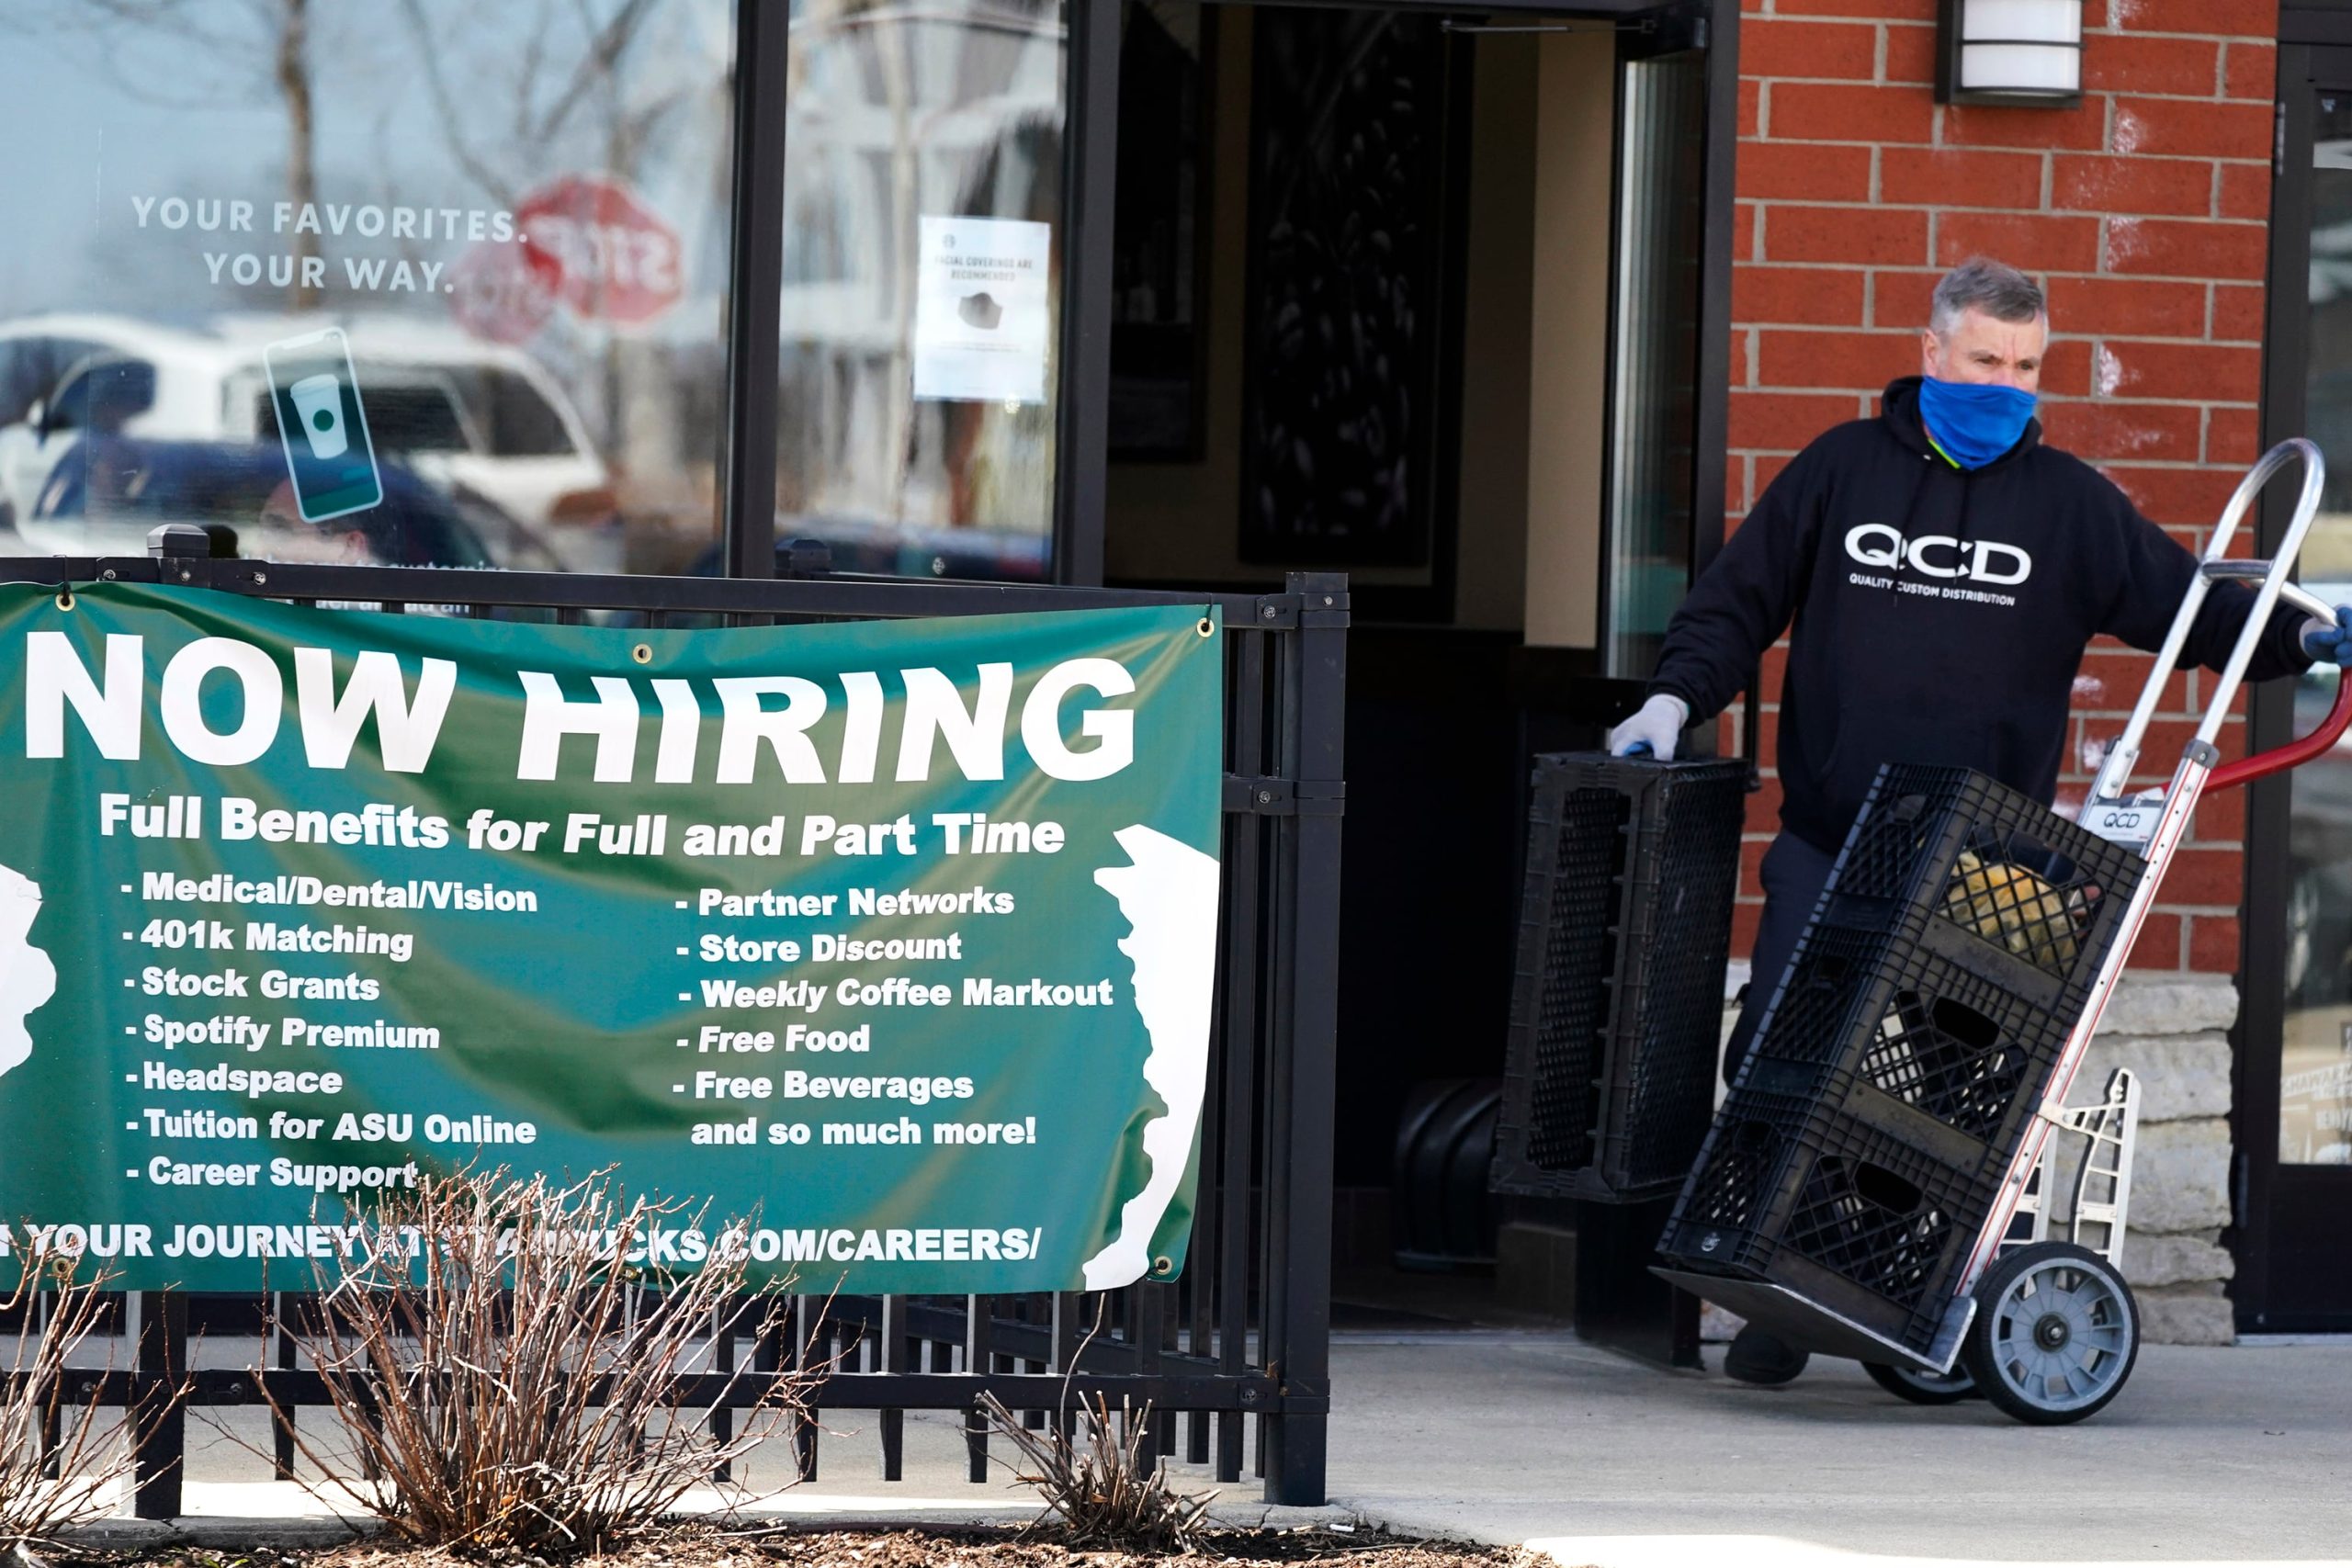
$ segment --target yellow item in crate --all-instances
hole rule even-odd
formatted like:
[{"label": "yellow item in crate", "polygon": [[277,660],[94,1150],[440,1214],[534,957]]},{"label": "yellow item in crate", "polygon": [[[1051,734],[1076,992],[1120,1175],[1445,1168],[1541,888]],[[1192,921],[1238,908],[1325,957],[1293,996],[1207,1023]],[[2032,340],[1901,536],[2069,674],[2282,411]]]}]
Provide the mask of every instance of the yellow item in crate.
[{"label": "yellow item in crate", "polygon": [[2066,894],[2025,868],[2006,863],[1987,863],[1972,851],[1962,852],[1942,910],[1947,918],[2042,967],[2070,964],[2078,952],[2079,918],[2086,908],[2079,893]]}]

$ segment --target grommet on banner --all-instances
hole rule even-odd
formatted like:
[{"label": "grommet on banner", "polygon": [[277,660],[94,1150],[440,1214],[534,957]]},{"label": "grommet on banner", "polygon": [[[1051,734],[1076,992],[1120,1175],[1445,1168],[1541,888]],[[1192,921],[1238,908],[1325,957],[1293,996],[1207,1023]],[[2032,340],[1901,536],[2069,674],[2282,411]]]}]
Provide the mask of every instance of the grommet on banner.
[{"label": "grommet on banner", "polygon": [[76,606],[76,599],[70,586],[62,586],[55,596],[56,606],[62,611],[72,612]]},{"label": "grommet on banner", "polygon": [[1196,630],[1199,636],[1204,638],[1212,637],[1215,631],[1215,623],[1212,617],[1204,615],[1197,622]]},{"label": "grommet on banner", "polygon": [[1151,1271],[1154,1276],[1167,1276],[1172,1272],[1174,1266],[1171,1259],[1164,1255],[1152,1259]]},{"label": "grommet on banner", "polygon": [[641,665],[648,664],[652,660],[652,651],[649,645],[639,643],[632,648],[631,656],[634,661]]}]

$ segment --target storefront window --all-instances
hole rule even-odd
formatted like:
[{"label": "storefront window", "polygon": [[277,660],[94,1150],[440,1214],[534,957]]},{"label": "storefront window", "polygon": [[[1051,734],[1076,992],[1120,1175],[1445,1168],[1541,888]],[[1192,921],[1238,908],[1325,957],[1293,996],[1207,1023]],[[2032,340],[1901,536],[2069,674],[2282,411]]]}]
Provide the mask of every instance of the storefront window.
[{"label": "storefront window", "polygon": [[605,571],[683,570],[713,554],[722,425],[734,41],[732,0],[582,0],[559,6],[451,0],[54,0],[0,18],[0,139],[17,151],[0,171],[0,553],[139,553],[152,526],[189,522],[214,530],[216,550],[281,558]]},{"label": "storefront window", "polygon": [[[2285,1163],[2352,1165],[2352,748],[2340,746],[2335,753],[2289,774],[2291,798],[2279,1158]],[[2301,581],[2331,604],[2352,600],[2352,98],[2322,93],[2312,173],[2306,405],[2308,432],[2328,459],[2322,509],[2299,560]],[[2299,679],[2295,697],[2297,734],[2312,730],[2333,702],[2338,671],[2324,664]]]},{"label": "storefront window", "polygon": [[1057,0],[793,0],[787,116],[776,536],[827,539],[837,568],[956,577],[1039,578],[1048,574],[1055,478],[1063,197],[1066,28]]}]

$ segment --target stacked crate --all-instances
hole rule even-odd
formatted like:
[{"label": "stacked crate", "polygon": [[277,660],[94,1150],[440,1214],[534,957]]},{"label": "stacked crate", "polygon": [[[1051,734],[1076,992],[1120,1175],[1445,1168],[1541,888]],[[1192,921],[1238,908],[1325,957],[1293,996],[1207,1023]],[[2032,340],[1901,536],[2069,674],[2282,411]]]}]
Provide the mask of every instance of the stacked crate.
[{"label": "stacked crate", "polygon": [[1883,1337],[1926,1354],[1973,1244],[2121,923],[2145,863],[2009,789],[1966,769],[1883,767],[1680,1198],[1659,1250],[1676,1268],[1780,1285]]},{"label": "stacked crate", "polygon": [[1535,758],[1518,961],[1493,1186],[1498,1192],[1627,1201],[1672,1193],[1688,1175],[1712,1117],[1731,919],[1750,764],[1734,760],[1674,762],[1566,752]]}]

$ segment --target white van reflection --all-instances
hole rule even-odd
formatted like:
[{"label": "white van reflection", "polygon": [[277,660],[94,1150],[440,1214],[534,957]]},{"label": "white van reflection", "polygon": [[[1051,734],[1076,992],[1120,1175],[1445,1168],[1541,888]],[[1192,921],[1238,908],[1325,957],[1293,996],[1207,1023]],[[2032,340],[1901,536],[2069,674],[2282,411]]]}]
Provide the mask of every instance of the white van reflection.
[{"label": "white van reflection", "polygon": [[[485,536],[497,566],[617,572],[624,562],[622,529],[606,465],[594,452],[580,416],[558,383],[526,354],[424,322],[360,320],[346,327],[376,449],[453,496],[468,492],[503,513],[504,523]],[[278,447],[275,407],[262,357],[263,344],[300,329],[284,317],[224,318],[194,332],[117,316],[56,314],[0,323],[0,524],[26,516],[65,451],[87,434]]]}]

